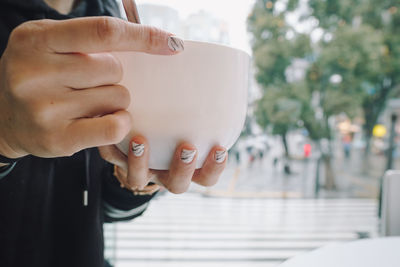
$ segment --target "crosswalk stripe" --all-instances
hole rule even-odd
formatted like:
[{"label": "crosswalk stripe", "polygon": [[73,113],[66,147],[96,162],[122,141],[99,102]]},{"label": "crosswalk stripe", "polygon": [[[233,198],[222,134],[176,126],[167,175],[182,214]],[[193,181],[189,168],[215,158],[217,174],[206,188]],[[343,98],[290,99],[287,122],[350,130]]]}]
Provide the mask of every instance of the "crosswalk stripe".
[{"label": "crosswalk stripe", "polygon": [[[176,218],[178,217],[153,218],[152,220],[145,220],[144,222],[148,223],[152,223],[156,222],[159,224],[198,224],[196,225],[208,224],[209,225],[215,223],[215,221],[219,220],[221,224],[227,224],[236,226],[240,225],[244,225],[248,224],[250,228],[251,227],[258,226],[262,226],[266,227],[279,225],[283,224],[292,226],[297,225],[329,225],[334,224],[339,225],[343,225],[347,223],[352,224],[376,224],[378,223],[377,219],[361,218],[355,218],[349,217],[345,219],[341,218],[318,218],[296,219],[292,220],[289,218],[271,218],[271,220],[266,222],[255,221],[250,218],[242,219],[244,218],[236,218],[240,215],[233,215],[230,219],[227,217],[215,219],[211,218],[203,218],[190,217],[188,218],[182,217]],[[236,219],[236,222],[231,220]]]},{"label": "crosswalk stripe", "polygon": [[294,251],[309,250],[318,247],[285,247],[281,248],[273,247],[228,247],[225,246],[221,247],[217,247],[205,246],[201,247],[197,246],[192,247],[186,246],[178,246],[172,247],[167,242],[162,246],[155,246],[154,244],[148,245],[124,246],[118,245],[118,249],[121,250],[131,251],[136,250],[140,251],[141,250],[149,251],[150,250],[156,250],[167,251],[175,250],[186,251],[190,250],[203,251],[208,251],[211,249],[214,251],[272,251],[287,251],[285,250]]},{"label": "crosswalk stripe", "polygon": [[251,267],[260,266],[272,267],[289,258],[319,247],[336,242],[344,242],[357,239],[363,235],[376,236],[379,222],[376,213],[376,200],[364,199],[224,199],[203,197],[195,193],[187,193],[182,195],[165,194],[153,200],[144,215],[131,222],[114,224],[104,226],[105,246],[105,255],[114,261],[116,267],[135,266],[143,267],[162,266],[186,267],[201,266],[247,266]]},{"label": "crosswalk stripe", "polygon": [[[189,267],[204,267],[204,262],[184,261],[172,261],[158,260],[148,261],[136,260],[134,262],[134,266],[157,267]],[[231,261],[223,261],[225,262],[217,261],[207,261],[207,267],[243,267],[244,265],[243,262]],[[281,263],[281,261],[270,261],[266,262],[251,262],[251,265],[247,265],[248,263],[244,266],[260,267],[274,267]],[[119,260],[118,263],[118,267],[132,267],[133,265],[131,260]]]},{"label": "crosswalk stripe", "polygon": [[360,225],[342,225],[327,227],[322,225],[316,226],[306,226],[302,227],[297,225],[298,224],[292,226],[286,225],[271,227],[262,226],[249,228],[247,225],[238,225],[234,226],[230,224],[226,224],[222,225],[218,224],[205,224],[201,225],[195,224],[171,224],[149,223],[139,223],[135,224],[118,224],[118,232],[131,231],[142,231],[163,232],[167,231],[174,232],[172,231],[189,232],[197,231],[208,232],[253,232],[276,233],[317,232],[323,232],[327,233],[336,232],[349,232],[359,230],[361,229],[365,231],[374,231],[377,227],[366,224]]},{"label": "crosswalk stripe", "polygon": [[191,239],[200,240],[204,239],[211,240],[238,240],[242,239],[249,240],[292,240],[296,239],[307,240],[312,240],[353,239],[358,237],[355,233],[342,232],[334,233],[260,233],[256,232],[252,233],[215,233],[193,232],[184,232],[184,233],[175,231],[163,232],[132,232],[128,231],[120,232],[117,233],[117,239]]},{"label": "crosswalk stripe", "polygon": [[156,248],[167,247],[170,249],[176,248],[205,249],[232,249],[243,248],[243,250],[260,249],[310,249],[337,242],[337,240],[329,242],[325,241],[306,240],[284,241],[286,240],[274,241],[259,241],[242,240],[235,242],[226,242],[222,240],[204,240],[200,241],[186,240],[172,240],[164,241],[142,240],[117,240],[115,245],[119,248],[135,247]]}]

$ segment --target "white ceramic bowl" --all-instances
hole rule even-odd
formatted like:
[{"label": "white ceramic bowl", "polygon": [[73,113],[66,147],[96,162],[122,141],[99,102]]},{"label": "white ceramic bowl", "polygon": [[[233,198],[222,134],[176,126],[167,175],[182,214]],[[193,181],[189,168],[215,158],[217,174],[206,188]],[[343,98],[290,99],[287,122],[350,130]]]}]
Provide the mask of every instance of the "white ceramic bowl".
[{"label": "white ceramic bowl", "polygon": [[215,145],[222,145],[228,149],[232,146],[239,136],[244,123],[246,113],[249,64],[249,56],[244,51],[221,45],[191,41],[185,41],[185,51],[175,56],[164,56],[133,52],[121,52],[115,54],[122,63],[124,72],[121,84],[129,89],[131,96],[131,103],[128,111],[132,114],[133,122],[133,127],[131,131],[121,143],[117,145],[120,150],[127,154],[130,139],[135,135],[139,134],[145,136],[149,142],[150,152],[149,167],[153,169],[169,169],[170,162],[177,144],[183,141],[189,141],[198,148],[197,168],[201,167],[210,149]]}]

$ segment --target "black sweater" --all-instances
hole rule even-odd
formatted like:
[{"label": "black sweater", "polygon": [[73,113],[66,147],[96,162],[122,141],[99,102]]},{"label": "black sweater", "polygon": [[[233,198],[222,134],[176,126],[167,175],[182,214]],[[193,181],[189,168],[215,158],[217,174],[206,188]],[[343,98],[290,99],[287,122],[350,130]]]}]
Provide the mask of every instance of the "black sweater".
[{"label": "black sweater", "polygon": [[[131,219],[139,215],[143,212],[152,196],[134,196],[129,190],[121,189],[119,184],[112,174],[113,166],[105,161],[100,157],[97,148],[79,152],[70,157],[47,159],[30,156],[22,157],[6,176],[0,179],[0,267],[14,266],[33,267],[91,266],[102,267],[104,263],[103,256],[103,222]],[[4,52],[10,32],[17,26],[25,21],[39,19],[66,19],[79,16],[90,16],[103,15],[114,16],[118,15],[118,7],[113,0],[91,0],[83,1],[68,15],[62,15],[39,0],[0,0],[0,55]],[[83,192],[88,189],[88,206],[83,206]],[[0,157],[0,162],[7,160]]]}]

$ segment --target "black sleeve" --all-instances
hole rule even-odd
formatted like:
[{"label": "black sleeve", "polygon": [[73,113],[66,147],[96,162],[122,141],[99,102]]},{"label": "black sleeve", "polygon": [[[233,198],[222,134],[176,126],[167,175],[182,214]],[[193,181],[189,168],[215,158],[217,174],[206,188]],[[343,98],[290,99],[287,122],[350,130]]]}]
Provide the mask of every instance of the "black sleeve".
[{"label": "black sleeve", "polygon": [[8,42],[9,37],[13,29],[29,19],[31,17],[35,15],[35,12],[17,8],[12,5],[11,1],[6,1],[0,0],[0,56],[3,54]]},{"label": "black sleeve", "polygon": [[115,178],[113,174],[113,170],[114,166],[108,163],[107,162],[102,174],[103,184],[102,186],[103,190],[104,219],[105,223],[106,222],[122,221],[129,220],[141,215],[146,209],[150,200],[157,194],[147,195],[141,196],[135,195],[130,191],[124,188],[121,188],[119,181]]},{"label": "black sleeve", "polygon": [[16,164],[15,162],[11,164],[9,164],[5,166],[0,167],[0,180],[5,177],[12,171]]},{"label": "black sleeve", "polygon": [[13,159],[5,157],[0,154],[0,163],[11,164],[13,164],[17,162],[20,158],[17,158]]},{"label": "black sleeve", "polygon": [[13,159],[5,157],[1,155],[0,156],[0,163],[4,163],[8,165],[2,166],[0,168],[0,180],[5,177],[12,171],[16,164],[18,160],[22,159],[21,158],[17,158]]}]

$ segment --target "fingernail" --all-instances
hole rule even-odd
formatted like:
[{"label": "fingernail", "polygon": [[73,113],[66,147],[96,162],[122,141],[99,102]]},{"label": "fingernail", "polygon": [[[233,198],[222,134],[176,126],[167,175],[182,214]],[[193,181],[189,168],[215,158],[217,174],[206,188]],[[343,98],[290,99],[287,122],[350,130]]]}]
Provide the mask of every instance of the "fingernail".
[{"label": "fingernail", "polygon": [[181,38],[174,36],[169,36],[168,39],[168,45],[171,51],[176,52],[185,50],[184,49],[184,42]]},{"label": "fingernail", "polygon": [[132,151],[135,156],[138,157],[142,156],[144,152],[144,144],[140,144],[133,142],[132,143]]},{"label": "fingernail", "polygon": [[120,186],[122,188],[124,188],[124,184],[121,183]]},{"label": "fingernail", "polygon": [[139,188],[136,186],[135,186],[131,187],[132,192],[133,191],[135,191]]},{"label": "fingernail", "polygon": [[184,163],[188,164],[192,162],[194,158],[194,157],[196,154],[196,150],[192,150],[182,149],[181,155],[181,159]]},{"label": "fingernail", "polygon": [[217,150],[215,153],[215,161],[218,163],[220,163],[224,162],[224,161],[226,157],[226,150]]}]

